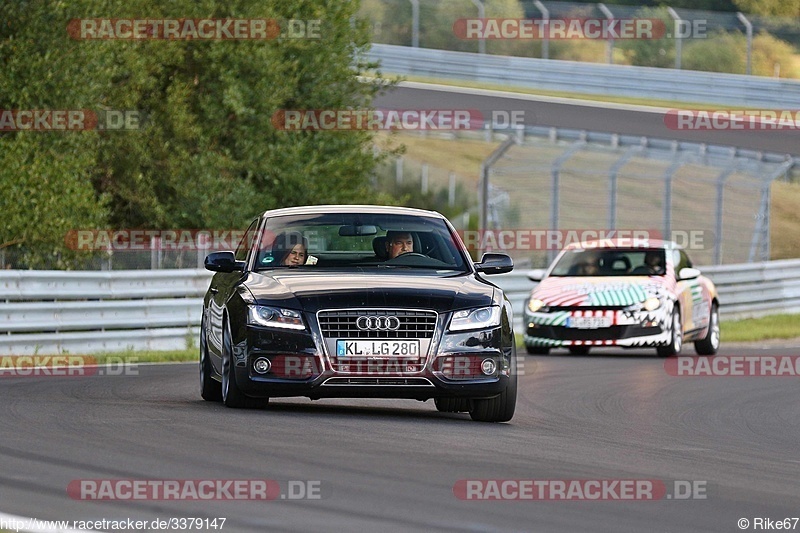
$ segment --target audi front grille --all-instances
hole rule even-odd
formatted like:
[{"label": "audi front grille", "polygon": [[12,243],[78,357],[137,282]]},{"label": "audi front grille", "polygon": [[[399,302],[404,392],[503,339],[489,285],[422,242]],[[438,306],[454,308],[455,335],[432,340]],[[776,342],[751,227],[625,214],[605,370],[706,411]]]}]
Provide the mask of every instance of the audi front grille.
[{"label": "audi front grille", "polygon": [[327,338],[350,338],[413,339],[432,338],[435,330],[437,313],[430,311],[396,310],[338,310],[334,311],[319,311],[318,317],[322,335]]}]

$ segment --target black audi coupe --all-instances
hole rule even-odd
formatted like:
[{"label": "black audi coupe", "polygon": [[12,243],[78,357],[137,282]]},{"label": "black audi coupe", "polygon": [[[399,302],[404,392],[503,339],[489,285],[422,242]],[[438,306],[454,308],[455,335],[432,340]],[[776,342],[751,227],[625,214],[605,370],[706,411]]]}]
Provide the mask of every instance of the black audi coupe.
[{"label": "black audi coupe", "polygon": [[475,264],[453,226],[439,213],[400,207],[339,205],[286,208],[265,212],[250,224],[237,250],[211,253],[204,266],[215,273],[204,299],[200,344],[201,397],[233,407],[264,407],[271,397],[348,398],[401,398],[425,401],[432,398],[441,412],[468,412],[473,420],[504,423],[514,417],[517,389],[517,369],[511,305],[502,291],[482,276],[512,271],[514,262],[507,255],[487,253]]}]

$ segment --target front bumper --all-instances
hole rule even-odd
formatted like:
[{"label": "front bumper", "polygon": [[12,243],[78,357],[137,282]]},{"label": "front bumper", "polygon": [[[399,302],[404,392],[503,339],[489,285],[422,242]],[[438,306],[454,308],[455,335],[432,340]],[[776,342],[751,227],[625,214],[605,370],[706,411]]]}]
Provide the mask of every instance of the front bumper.
[{"label": "front bumper", "polygon": [[[237,384],[244,394],[254,397],[286,397],[301,396],[313,399],[328,398],[392,398],[425,400],[438,397],[491,398],[503,392],[509,383],[513,354],[513,334],[502,327],[469,332],[445,333],[438,327],[429,345],[428,353],[417,359],[372,357],[353,360],[343,372],[341,361],[333,365],[324,339],[315,325],[310,332],[286,331],[248,325],[244,337],[234,348],[234,366]],[[265,357],[270,363],[270,371],[260,375],[254,368],[254,361]],[[482,373],[481,364],[486,358],[494,361],[496,370],[488,376]],[[440,315],[437,327],[446,321]]]},{"label": "front bumper", "polygon": [[[573,309],[531,313],[526,310],[523,316],[525,328],[523,336],[526,347],[612,346],[628,348],[665,346],[671,342],[671,336],[668,328],[671,315],[667,306],[663,305],[654,311],[594,308],[590,309]],[[584,328],[569,327],[569,320],[583,317],[602,317],[610,324],[606,327]]]}]

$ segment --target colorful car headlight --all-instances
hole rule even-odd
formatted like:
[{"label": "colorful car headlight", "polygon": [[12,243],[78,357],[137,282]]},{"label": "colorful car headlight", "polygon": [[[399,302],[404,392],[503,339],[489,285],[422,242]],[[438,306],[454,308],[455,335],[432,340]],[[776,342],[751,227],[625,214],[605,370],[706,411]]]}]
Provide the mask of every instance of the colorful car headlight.
[{"label": "colorful car headlight", "polygon": [[649,297],[643,302],[642,307],[647,311],[652,311],[661,306],[661,302],[658,298],[654,297]]},{"label": "colorful car headlight", "polygon": [[528,302],[527,309],[530,313],[534,313],[538,311],[542,310],[546,311],[545,304],[542,300],[531,298]]}]

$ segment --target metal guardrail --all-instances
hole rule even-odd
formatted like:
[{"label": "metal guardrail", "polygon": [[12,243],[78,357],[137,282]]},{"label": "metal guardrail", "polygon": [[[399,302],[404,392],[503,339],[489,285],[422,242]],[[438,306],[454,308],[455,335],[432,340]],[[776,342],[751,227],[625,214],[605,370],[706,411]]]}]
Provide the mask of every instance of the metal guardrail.
[{"label": "metal guardrail", "polygon": [[369,56],[370,61],[380,61],[382,71],[395,74],[445,78],[558,91],[624,97],[643,97],[657,99],[773,109],[800,109],[800,81],[742,75],[633,66],[585,63],[559,60],[503,56],[379,44],[373,44]]},{"label": "metal guardrail", "polygon": [[[147,349],[152,350],[184,349],[189,345],[197,346],[202,300],[212,274],[204,270],[168,270],[92,272],[56,271],[0,271],[0,335],[0,355],[77,354]],[[702,268],[703,272],[715,282],[720,294],[722,319],[800,312],[800,260],[782,260],[742,265],[728,265]],[[527,278],[528,271],[519,270],[508,274],[492,276],[491,280],[504,289],[514,307],[516,327],[520,329],[523,305],[535,283]]]},{"label": "metal guardrail", "polygon": [[0,309],[0,355],[22,355],[68,353],[76,354],[133,350],[166,350],[183,349],[190,345],[197,345],[202,301],[212,273],[202,270],[175,270],[125,271],[0,271]]}]

